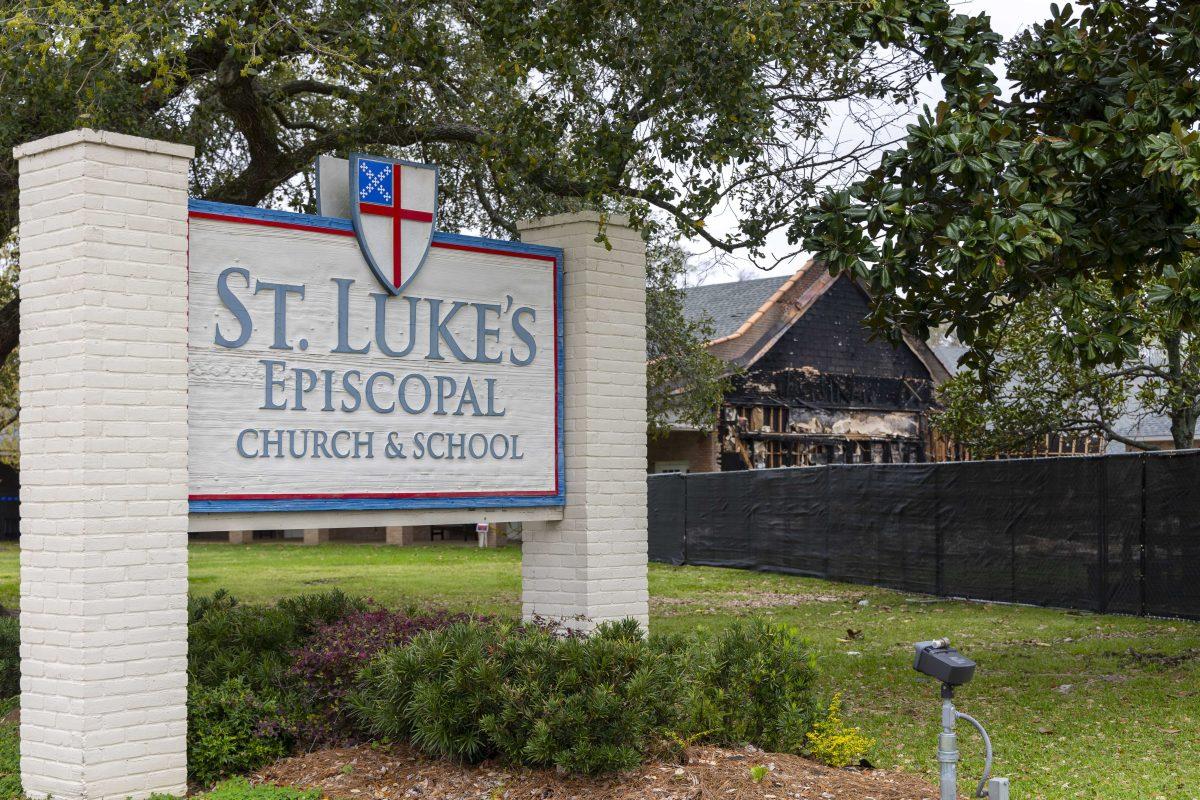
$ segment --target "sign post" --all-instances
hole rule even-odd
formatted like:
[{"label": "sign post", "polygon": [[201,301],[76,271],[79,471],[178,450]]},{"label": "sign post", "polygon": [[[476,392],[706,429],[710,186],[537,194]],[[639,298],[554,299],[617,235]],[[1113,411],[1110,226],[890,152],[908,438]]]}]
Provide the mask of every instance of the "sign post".
[{"label": "sign post", "polygon": [[564,338],[568,366],[565,387],[567,501],[563,520],[524,525],[522,550],[523,608],[526,618],[536,615],[568,620],[568,624],[588,630],[601,621],[632,617],[648,625],[646,440],[645,247],[642,238],[621,216],[607,220],[607,244],[596,241],[598,214],[582,212],[537,220],[520,225],[523,241],[564,248],[564,302],[567,324]]},{"label": "sign post", "polygon": [[142,798],[156,792],[182,794],[185,787],[187,531],[231,531],[247,542],[255,530],[301,529],[313,544],[335,527],[385,527],[389,543],[411,543],[413,525],[523,522],[523,611],[587,629],[604,620],[631,617],[647,622],[646,559],[644,245],[621,218],[607,221],[608,246],[595,242],[601,219],[593,212],[527,222],[521,243],[444,233],[437,229],[437,171],[430,166],[373,156],[321,160],[321,216],[187,200],[189,147],[81,129],[16,148],[21,167],[22,777],[27,794],[63,798]]},{"label": "sign post", "polygon": [[183,795],[186,791],[187,501],[187,177],[193,148],[104,132],[76,130],[21,146],[14,153],[20,164],[21,352],[21,774],[24,791],[34,798],[140,798],[155,792]]}]

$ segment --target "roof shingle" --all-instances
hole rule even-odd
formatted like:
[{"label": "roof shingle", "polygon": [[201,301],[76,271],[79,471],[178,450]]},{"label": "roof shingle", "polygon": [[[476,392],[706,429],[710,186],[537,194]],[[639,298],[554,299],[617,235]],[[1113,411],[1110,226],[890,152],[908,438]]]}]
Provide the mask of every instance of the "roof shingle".
[{"label": "roof shingle", "polygon": [[713,322],[713,339],[719,339],[732,334],[780,288],[793,275],[789,273],[781,276],[692,287],[685,290],[683,312],[688,321],[698,321],[707,315]]}]

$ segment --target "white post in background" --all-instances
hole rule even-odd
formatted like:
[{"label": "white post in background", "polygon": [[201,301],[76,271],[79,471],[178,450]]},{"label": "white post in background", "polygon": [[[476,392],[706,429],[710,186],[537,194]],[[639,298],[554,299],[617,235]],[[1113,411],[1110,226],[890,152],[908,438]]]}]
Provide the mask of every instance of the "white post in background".
[{"label": "white post in background", "polygon": [[186,791],[187,415],[187,175],[193,148],[107,132],[76,130],[20,146],[13,153],[20,163],[21,615],[21,772],[25,792],[32,797],[116,799]]},{"label": "white post in background", "polygon": [[566,508],[561,522],[525,523],[522,540],[523,613],[565,620],[572,626],[588,629],[603,621],[632,617],[648,625],[646,428],[645,247],[641,236],[621,217],[610,218],[606,231],[612,249],[595,241],[600,219],[595,212],[555,216],[521,224],[522,241],[564,248],[564,298]]}]

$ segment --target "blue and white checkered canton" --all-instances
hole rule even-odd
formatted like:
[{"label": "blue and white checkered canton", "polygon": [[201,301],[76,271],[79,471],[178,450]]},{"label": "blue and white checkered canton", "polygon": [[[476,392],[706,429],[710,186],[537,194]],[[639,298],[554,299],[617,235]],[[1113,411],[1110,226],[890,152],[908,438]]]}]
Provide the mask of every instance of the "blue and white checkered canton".
[{"label": "blue and white checkered canton", "polygon": [[359,168],[359,198],[361,202],[385,205],[391,205],[393,194],[393,165],[389,163],[367,160],[363,159],[358,162]]}]

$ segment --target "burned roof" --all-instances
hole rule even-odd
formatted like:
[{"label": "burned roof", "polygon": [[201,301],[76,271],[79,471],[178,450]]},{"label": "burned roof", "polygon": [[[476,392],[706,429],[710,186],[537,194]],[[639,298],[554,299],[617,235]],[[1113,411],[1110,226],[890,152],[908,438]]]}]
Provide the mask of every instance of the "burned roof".
[{"label": "burned roof", "polygon": [[683,313],[689,321],[696,321],[707,315],[713,322],[713,339],[719,339],[732,334],[791,278],[793,274],[789,273],[781,276],[692,287],[685,290]]}]

